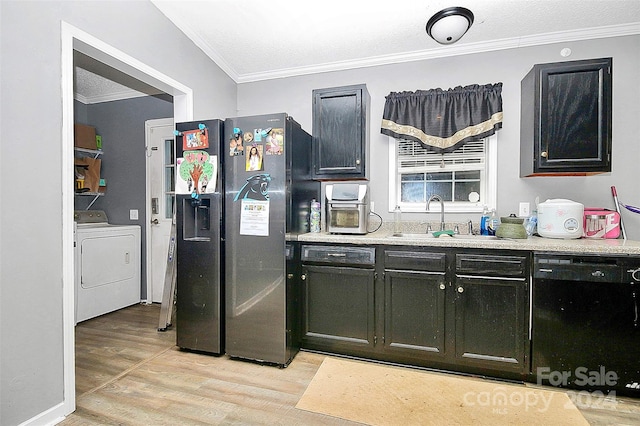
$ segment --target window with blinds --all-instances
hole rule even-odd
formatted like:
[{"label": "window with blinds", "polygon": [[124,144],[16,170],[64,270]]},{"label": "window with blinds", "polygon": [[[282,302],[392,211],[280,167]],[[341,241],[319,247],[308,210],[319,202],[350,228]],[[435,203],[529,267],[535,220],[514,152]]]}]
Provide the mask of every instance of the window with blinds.
[{"label": "window with blinds", "polygon": [[390,209],[399,204],[403,211],[424,211],[426,200],[435,193],[445,201],[445,211],[476,211],[484,205],[492,206],[495,202],[495,193],[491,194],[492,180],[491,176],[497,175],[489,154],[496,139],[495,135],[484,140],[466,143],[456,150],[448,153],[437,153],[426,149],[421,143],[407,140],[395,140],[394,154],[393,169],[391,177],[390,198]]}]

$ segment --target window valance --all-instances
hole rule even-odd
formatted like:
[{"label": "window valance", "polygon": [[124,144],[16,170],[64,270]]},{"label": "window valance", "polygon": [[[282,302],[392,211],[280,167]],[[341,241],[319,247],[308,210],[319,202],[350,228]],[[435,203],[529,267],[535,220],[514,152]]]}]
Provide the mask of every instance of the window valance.
[{"label": "window valance", "polygon": [[421,142],[430,150],[441,152],[451,151],[468,141],[477,141],[492,135],[502,127],[502,83],[482,85],[472,85],[445,90],[440,89],[420,90],[413,92],[391,92],[386,98],[381,129],[381,133],[395,138],[413,140]]}]

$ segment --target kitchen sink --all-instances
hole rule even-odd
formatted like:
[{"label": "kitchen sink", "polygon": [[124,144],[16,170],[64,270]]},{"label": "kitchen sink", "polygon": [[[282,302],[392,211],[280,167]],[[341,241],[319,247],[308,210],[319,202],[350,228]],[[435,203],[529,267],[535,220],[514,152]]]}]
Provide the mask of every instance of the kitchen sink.
[{"label": "kitchen sink", "polygon": [[494,235],[477,235],[461,234],[447,235],[445,234],[438,237],[434,237],[433,233],[402,233],[398,234],[392,234],[392,238],[412,239],[416,240],[425,239],[433,239],[437,238],[444,239],[449,239],[447,238],[462,240],[488,240],[499,239]]},{"label": "kitchen sink", "polygon": [[493,240],[498,239],[498,237],[494,235],[475,235],[463,234],[459,234],[457,235],[453,235],[452,238],[456,239],[477,240]]},{"label": "kitchen sink", "polygon": [[395,233],[391,235],[392,238],[413,239],[433,239],[435,238],[432,233]]}]

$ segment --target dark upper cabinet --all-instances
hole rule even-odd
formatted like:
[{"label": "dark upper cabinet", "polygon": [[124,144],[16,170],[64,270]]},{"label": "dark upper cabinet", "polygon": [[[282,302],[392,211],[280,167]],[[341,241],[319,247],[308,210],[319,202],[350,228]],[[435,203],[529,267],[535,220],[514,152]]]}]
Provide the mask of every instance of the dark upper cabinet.
[{"label": "dark upper cabinet", "polygon": [[520,176],[553,175],[587,175],[611,171],[612,78],[612,58],[595,59],[535,65],[521,82],[521,153]]},{"label": "dark upper cabinet", "polygon": [[370,97],[365,84],[313,90],[313,136],[312,140],[313,178],[319,180],[368,179],[368,169],[369,137],[368,122]]}]

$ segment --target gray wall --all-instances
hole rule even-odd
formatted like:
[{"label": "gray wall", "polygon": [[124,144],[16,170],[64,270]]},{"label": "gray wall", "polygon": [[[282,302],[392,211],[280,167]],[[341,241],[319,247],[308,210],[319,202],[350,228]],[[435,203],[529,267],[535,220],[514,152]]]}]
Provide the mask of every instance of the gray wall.
[{"label": "gray wall", "polygon": [[[312,89],[365,83],[371,96],[371,162],[370,166],[371,200],[375,202],[375,210],[387,220],[391,220],[388,203],[388,138],[379,133],[385,97],[392,91],[413,91],[418,89],[449,88],[477,83],[482,84],[503,82],[504,124],[499,133],[498,174],[498,198],[497,213],[502,216],[518,212],[519,201],[529,201],[533,207],[536,196],[542,201],[549,198],[569,198],[589,206],[614,208],[610,187],[615,184],[621,201],[634,205],[640,205],[640,188],[637,171],[640,160],[639,126],[640,103],[640,36],[623,37],[531,47],[351,70],[244,84],[238,86],[238,104],[240,116],[275,111],[285,111],[291,115],[311,134],[312,128],[311,95]],[[541,177],[520,179],[519,171],[520,81],[534,64],[594,58],[613,57],[613,167],[611,173],[585,177]],[[623,211],[623,217],[630,239],[640,240],[640,215]],[[413,213],[402,216],[408,220],[438,220],[426,214]],[[448,214],[448,218],[464,221],[471,219],[477,221],[480,215]],[[566,59],[560,56],[560,49],[570,47],[573,54]]]},{"label": "gray wall", "polygon": [[61,20],[73,25],[194,90],[194,119],[234,116],[236,109],[236,85],[149,2],[25,1],[1,0],[0,5],[1,80],[0,137],[0,234],[0,425],[16,425],[55,407],[63,401],[63,384],[62,215],[61,159],[62,121],[61,80]]},{"label": "gray wall", "polygon": [[[559,197],[573,198],[588,205],[613,207],[609,187],[616,184],[622,200],[640,205],[640,188],[635,170],[640,162],[639,126],[640,108],[640,40],[638,36],[534,47],[410,63],[236,85],[149,2],[23,1],[1,0],[0,5],[1,50],[0,167],[0,425],[14,425],[27,420],[63,402],[62,281],[61,130],[62,122],[60,21],[65,21],[169,76],[194,90],[194,120],[281,111],[291,113],[310,133],[311,129],[311,91],[315,88],[366,83],[371,94],[372,189],[377,211],[387,217],[387,139],[379,134],[384,97],[390,92],[503,81],[505,121],[500,135],[498,212],[504,215],[516,209],[518,201]],[[614,57],[613,173],[591,177],[519,179],[518,174],[519,115],[519,82],[534,63],[561,61],[560,48],[569,47],[574,51],[571,60],[607,56]],[[625,214],[631,237],[640,241],[640,218]]]},{"label": "gray wall", "polygon": [[[102,136],[103,152],[101,156],[101,177],[107,181],[107,195],[98,198],[91,208],[105,211],[110,223],[118,225],[139,225],[141,229],[141,291],[142,299],[146,298],[146,233],[146,169],[145,146],[145,120],[173,117],[173,101],[166,96],[148,96],[130,99],[90,104],[76,109],[85,109],[87,112],[84,124],[94,126],[98,134]],[[75,197],[75,208],[83,211],[94,197]],[[129,209],[137,209],[139,213],[139,220],[129,220]]]},{"label": "gray wall", "polygon": [[74,123],[89,124],[88,116],[88,112],[87,105],[77,100],[74,100]]}]

